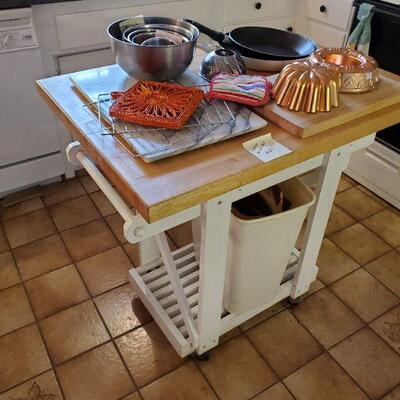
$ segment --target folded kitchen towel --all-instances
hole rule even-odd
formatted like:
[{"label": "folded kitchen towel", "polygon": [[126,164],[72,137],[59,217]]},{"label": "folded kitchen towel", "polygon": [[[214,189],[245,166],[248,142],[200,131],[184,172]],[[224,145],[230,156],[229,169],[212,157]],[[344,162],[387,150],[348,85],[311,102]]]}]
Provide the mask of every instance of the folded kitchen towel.
[{"label": "folded kitchen towel", "polygon": [[269,101],[272,85],[266,77],[260,76],[242,75],[220,74],[212,78],[210,85],[210,91],[208,95],[209,98],[213,98],[220,99],[253,106],[257,106],[265,104]]},{"label": "folded kitchen towel", "polygon": [[347,46],[353,49],[361,51],[368,55],[369,51],[369,46],[371,38],[371,21],[374,11],[374,5],[365,3],[362,3],[359,8],[357,16],[358,24],[350,35],[348,39]]}]

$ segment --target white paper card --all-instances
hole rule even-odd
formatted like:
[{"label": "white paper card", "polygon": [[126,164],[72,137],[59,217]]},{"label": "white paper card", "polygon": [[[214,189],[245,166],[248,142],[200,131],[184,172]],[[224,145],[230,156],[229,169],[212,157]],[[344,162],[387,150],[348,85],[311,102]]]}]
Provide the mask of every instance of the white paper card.
[{"label": "white paper card", "polygon": [[291,152],[291,150],[277,142],[273,139],[270,133],[265,135],[264,135],[243,143],[243,147],[263,162],[267,162],[280,157],[287,154]]}]

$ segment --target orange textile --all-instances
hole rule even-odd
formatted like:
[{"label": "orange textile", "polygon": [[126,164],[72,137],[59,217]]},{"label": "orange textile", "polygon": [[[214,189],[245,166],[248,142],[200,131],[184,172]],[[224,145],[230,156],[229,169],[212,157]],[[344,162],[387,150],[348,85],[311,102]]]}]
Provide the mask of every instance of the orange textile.
[{"label": "orange textile", "polygon": [[110,116],[117,118],[121,120],[142,125],[174,129],[180,129],[190,117],[204,97],[204,93],[201,89],[190,87],[186,87],[179,84],[157,82],[151,81],[139,81],[125,92],[113,92],[111,97],[115,100],[109,110]]}]

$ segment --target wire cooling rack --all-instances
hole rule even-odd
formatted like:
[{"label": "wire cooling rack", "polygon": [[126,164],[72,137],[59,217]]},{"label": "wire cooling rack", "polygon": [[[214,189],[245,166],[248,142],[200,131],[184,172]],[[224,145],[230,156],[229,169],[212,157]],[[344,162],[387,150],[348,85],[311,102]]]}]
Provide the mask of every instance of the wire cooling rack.
[{"label": "wire cooling rack", "polygon": [[[210,136],[215,132],[225,125],[230,131],[235,123],[235,116],[227,102],[219,100],[209,100],[203,99],[195,111],[190,118],[181,129],[177,130],[162,128],[143,126],[122,121],[110,116],[108,111],[113,101],[111,97],[111,93],[102,93],[97,96],[97,100],[91,102],[84,105],[85,109],[90,109],[90,113],[98,122],[99,129],[98,132],[101,135],[111,135],[115,136],[126,146],[133,149],[138,156],[150,158],[159,154],[161,158],[184,151],[194,147],[208,136]],[[209,85],[195,85],[207,93]]]}]

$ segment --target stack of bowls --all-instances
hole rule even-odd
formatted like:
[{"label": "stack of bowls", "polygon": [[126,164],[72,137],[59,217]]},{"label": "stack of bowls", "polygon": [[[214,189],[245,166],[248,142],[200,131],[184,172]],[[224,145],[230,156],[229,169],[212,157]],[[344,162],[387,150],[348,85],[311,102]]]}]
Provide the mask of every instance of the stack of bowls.
[{"label": "stack of bowls", "polygon": [[199,32],[195,26],[189,23],[171,18],[161,17],[143,17],[142,21],[126,28],[126,22],[132,19],[127,18],[113,22],[108,28],[108,33],[116,60],[120,67],[131,76],[137,79],[149,79],[159,81],[165,81],[174,80],[185,71],[192,61]]}]

